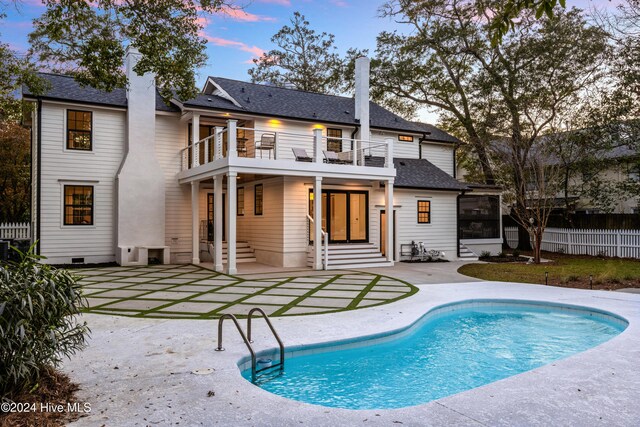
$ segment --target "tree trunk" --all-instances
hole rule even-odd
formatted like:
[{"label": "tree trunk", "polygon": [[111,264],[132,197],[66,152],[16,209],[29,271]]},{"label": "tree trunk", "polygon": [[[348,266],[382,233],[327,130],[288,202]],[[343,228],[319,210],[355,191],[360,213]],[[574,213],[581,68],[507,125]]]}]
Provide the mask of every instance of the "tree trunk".
[{"label": "tree trunk", "polygon": [[535,227],[534,232],[534,263],[536,264],[540,264],[541,260],[541,253],[542,235],[542,231],[540,227]]}]

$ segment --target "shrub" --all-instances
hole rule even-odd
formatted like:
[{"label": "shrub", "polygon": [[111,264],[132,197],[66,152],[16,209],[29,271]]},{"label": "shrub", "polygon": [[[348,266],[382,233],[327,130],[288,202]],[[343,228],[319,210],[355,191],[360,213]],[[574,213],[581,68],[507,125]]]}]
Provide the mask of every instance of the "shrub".
[{"label": "shrub", "polygon": [[573,275],[568,275],[566,279],[566,282],[574,282],[579,280],[579,277],[577,275],[571,274]]},{"label": "shrub", "polygon": [[515,248],[512,252],[513,257],[518,258],[520,255],[520,251],[516,249]]},{"label": "shrub", "polygon": [[490,258],[491,256],[491,252],[489,251],[482,251],[479,258]]},{"label": "shrub", "polygon": [[40,372],[52,366],[57,366],[64,357],[68,357],[85,346],[85,337],[89,330],[85,323],[80,324],[75,317],[86,304],[76,277],[67,271],[38,263],[41,257],[33,253],[33,245],[26,253],[12,247],[19,257],[19,261],[0,265],[0,361],[0,396],[7,399],[18,393],[37,389]]},{"label": "shrub", "polygon": [[498,253],[497,256],[497,257],[502,258],[506,257],[506,253],[503,251],[502,251]]}]

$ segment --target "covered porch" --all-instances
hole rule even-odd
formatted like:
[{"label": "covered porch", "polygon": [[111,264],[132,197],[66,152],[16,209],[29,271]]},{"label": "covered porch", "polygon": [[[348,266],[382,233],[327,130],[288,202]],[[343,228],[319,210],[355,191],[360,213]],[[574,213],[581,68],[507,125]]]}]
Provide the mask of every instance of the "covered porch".
[{"label": "covered porch", "polygon": [[[346,268],[370,258],[391,266],[395,251],[386,249],[387,233],[393,234],[393,224],[381,223],[381,212],[393,203],[393,179],[379,180],[341,180],[330,178],[288,175],[266,175],[226,172],[205,180],[191,182],[192,224],[192,263],[211,267],[216,271],[228,274],[251,273],[259,270],[276,272]],[[323,194],[320,199],[314,194]],[[313,218],[322,218],[317,223]]]}]

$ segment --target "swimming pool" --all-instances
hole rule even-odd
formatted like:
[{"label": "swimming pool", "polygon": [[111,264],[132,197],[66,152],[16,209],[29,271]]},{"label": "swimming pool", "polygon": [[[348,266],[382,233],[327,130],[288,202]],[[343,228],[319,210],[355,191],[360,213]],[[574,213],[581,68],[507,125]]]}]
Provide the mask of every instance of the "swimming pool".
[{"label": "swimming pool", "polygon": [[[286,361],[284,374],[257,384],[267,391],[292,399],[325,406],[352,409],[391,409],[421,404],[480,386],[530,370],[594,347],[621,333],[628,325],[625,320],[610,313],[574,306],[525,301],[480,300],[462,302],[436,307],[411,326],[402,330],[328,346],[290,349],[295,355]],[[242,375],[249,380],[251,371],[245,370]]]}]

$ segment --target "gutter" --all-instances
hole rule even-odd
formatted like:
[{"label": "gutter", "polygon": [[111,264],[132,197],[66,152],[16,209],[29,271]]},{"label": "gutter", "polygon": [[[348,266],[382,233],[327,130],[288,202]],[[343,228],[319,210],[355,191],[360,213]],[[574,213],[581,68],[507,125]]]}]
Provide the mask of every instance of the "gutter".
[{"label": "gutter", "polygon": [[36,252],[39,256],[41,253],[41,186],[42,154],[41,143],[41,137],[42,133],[41,129],[42,121],[42,100],[38,98],[37,105],[37,156],[37,192],[36,199],[37,203],[36,212],[36,233],[35,237],[37,242],[36,247]]}]

